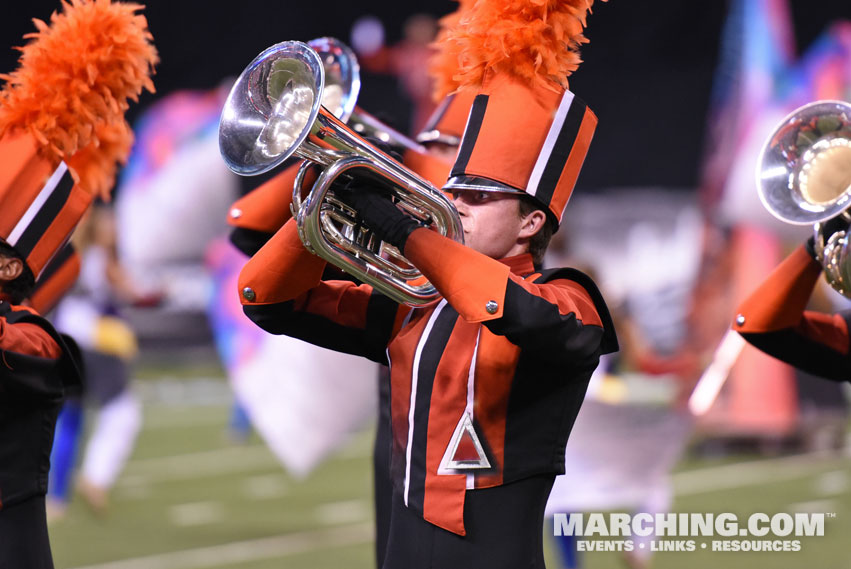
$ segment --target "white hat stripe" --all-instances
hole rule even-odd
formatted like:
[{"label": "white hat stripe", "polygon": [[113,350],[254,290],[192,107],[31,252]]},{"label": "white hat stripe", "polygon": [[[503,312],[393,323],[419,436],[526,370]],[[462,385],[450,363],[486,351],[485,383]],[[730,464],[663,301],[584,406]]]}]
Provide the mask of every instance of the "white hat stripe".
[{"label": "white hat stripe", "polygon": [[575,95],[570,91],[565,91],[547,135],[545,142],[539,154],[529,180],[526,190],[528,194],[534,197],[537,193],[539,184],[550,158],[552,152],[558,140],[561,131],[573,101]]},{"label": "white hat stripe", "polygon": [[67,171],[67,165],[63,162],[61,162],[29,207],[10,233],[7,242],[14,247],[25,231],[52,194]]}]

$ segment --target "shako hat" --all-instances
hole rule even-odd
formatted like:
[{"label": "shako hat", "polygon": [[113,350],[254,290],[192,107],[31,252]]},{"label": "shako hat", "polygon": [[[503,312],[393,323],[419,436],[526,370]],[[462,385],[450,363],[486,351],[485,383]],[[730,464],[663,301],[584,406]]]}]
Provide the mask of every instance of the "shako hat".
[{"label": "shako hat", "polygon": [[0,75],[6,82],[0,93],[0,238],[17,250],[36,278],[65,243],[79,220],[95,198],[108,199],[118,164],[126,159],[133,141],[132,132],[124,117],[129,99],[136,100],[143,89],[154,92],[150,76],[157,58],[145,18],[137,13],[142,5],[101,0],[70,0],[62,3],[62,11],[52,13],[49,24],[37,19],[33,20],[38,31],[25,35],[29,42],[21,50],[20,67],[12,73]]},{"label": "shako hat", "polygon": [[568,78],[582,62],[577,49],[588,40],[582,34],[594,0],[478,0],[464,11],[455,27],[447,31],[442,41],[451,43],[448,51],[457,53],[458,69],[452,78],[458,85],[458,92],[472,92],[474,97],[457,157],[444,190],[465,189],[527,194],[538,203],[557,227],[574,188],[597,123],[597,117],[568,87]]}]

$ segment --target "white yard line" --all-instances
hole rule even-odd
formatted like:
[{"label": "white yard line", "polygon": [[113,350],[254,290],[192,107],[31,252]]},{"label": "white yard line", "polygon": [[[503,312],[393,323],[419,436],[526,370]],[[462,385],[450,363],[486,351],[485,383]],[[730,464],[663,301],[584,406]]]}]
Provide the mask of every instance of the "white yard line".
[{"label": "white yard line", "polygon": [[[142,483],[146,484],[166,481],[185,480],[244,472],[252,472],[263,469],[279,468],[282,473],[286,470],[264,443],[259,444],[243,445],[185,454],[134,460],[129,461],[123,475],[118,482],[119,486],[135,487]],[[373,443],[371,437],[356,436],[351,443],[329,458],[336,460],[355,460],[371,456]]]},{"label": "white yard line", "polygon": [[675,496],[692,495],[748,486],[805,478],[842,463],[851,466],[849,459],[835,452],[819,451],[809,453],[777,458],[737,463],[682,472],[672,475]]},{"label": "white yard line", "polygon": [[364,523],[329,529],[315,530],[199,548],[134,558],[94,565],[80,566],[71,569],[202,569],[283,557],[320,550],[370,542],[374,539],[374,529],[372,523]]},{"label": "white yard line", "polygon": [[[71,569],[200,569],[295,555],[329,548],[366,543],[374,539],[373,523],[359,523],[340,527],[300,532],[271,537],[178,551],[78,567]],[[836,467],[851,466],[849,459],[834,452],[819,452],[730,464],[676,473],[672,477],[676,497],[810,477],[827,469],[836,474]],[[133,461],[128,466],[128,480],[143,478],[151,481],[195,478],[251,470],[279,464],[263,445],[255,445]],[[336,510],[338,506],[347,505],[353,510],[355,502],[360,513],[366,503],[356,501],[325,505]],[[327,513],[320,507],[318,513]]]},{"label": "white yard line", "polygon": [[124,474],[118,481],[119,486],[127,485],[135,487],[140,479],[147,483],[175,480],[186,480],[242,472],[250,472],[265,468],[282,467],[268,448],[262,445],[251,445],[226,448],[171,456],[132,460],[128,463]]}]

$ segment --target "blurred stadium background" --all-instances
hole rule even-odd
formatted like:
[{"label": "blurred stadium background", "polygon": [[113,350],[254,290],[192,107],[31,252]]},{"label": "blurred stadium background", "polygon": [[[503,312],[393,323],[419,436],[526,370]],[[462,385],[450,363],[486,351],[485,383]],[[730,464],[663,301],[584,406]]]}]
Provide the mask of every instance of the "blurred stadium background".
[{"label": "blurred stadium background", "polygon": [[[75,499],[65,519],[50,528],[56,567],[86,569],[185,569],[206,567],[252,569],[288,567],[357,569],[372,567],[371,430],[354,433],[350,442],[306,480],[296,480],[284,473],[272,454],[256,437],[243,444],[233,444],[226,436],[230,397],[223,376],[196,369],[207,377],[177,377],[174,368],[145,377],[145,425],[132,458],[113,493],[113,501],[107,518],[93,515],[81,500]],[[803,538],[801,553],[659,553],[654,566],[662,569],[728,567],[732,569],[755,569],[812,567],[844,569],[848,567],[848,536],[851,531],[851,464],[844,454],[818,453],[768,458],[747,453],[685,458],[674,473],[675,512],[733,512],[744,516],[756,512],[835,511],[837,518],[827,520],[825,537]],[[590,569],[615,569],[623,566],[618,553],[587,553],[583,562]],[[550,541],[548,567],[558,567]]]},{"label": "blurred stadium background", "polygon": [[[799,553],[659,553],[652,567],[850,568],[851,482],[847,388],[810,377],[745,350],[713,408],[695,421],[683,413],[685,398],[712,357],[741,299],[808,231],[778,224],[761,209],[752,186],[756,147],[779,117],[802,102],[824,96],[851,99],[851,46],[847,0],[737,0],[699,3],[659,0],[650,4],[612,0],[594,7],[583,64],[570,83],[600,116],[600,126],[550,263],[572,263],[594,273],[615,308],[624,351],[606,365],[591,391],[584,427],[570,439],[578,456],[592,447],[634,452],[633,459],[573,472],[584,479],[575,492],[603,497],[585,502],[565,489],[563,503],[584,505],[589,511],[634,510],[645,502],[633,492],[660,491],[663,512],[831,512],[824,537],[805,538]],[[75,494],[64,517],[50,524],[56,567],[80,569],[327,567],[373,567],[372,458],[374,420],[361,421],[329,457],[305,477],[289,474],[261,436],[233,430],[234,381],[228,356],[206,314],[230,290],[215,278],[218,254],[208,243],[226,234],[224,215],[233,198],[258,182],[233,177],[222,167],[191,156],[208,157],[215,116],[186,109],[216,109],[216,89],[268,45],[285,40],[334,35],[358,48],[363,68],[362,107],[405,130],[413,128],[428,105],[415,72],[436,19],[454,9],[455,2],[280,2],[248,0],[215,9],[210,2],[150,0],[145,11],[162,60],[155,78],[158,94],[145,96],[131,112],[140,130],[165,117],[186,117],[186,129],[151,130],[147,158],[166,148],[185,161],[184,172],[206,172],[195,180],[167,176],[158,187],[145,160],[130,164],[117,191],[118,244],[124,264],[139,285],[164,293],[159,306],[123,310],[142,348],[133,366],[133,389],[144,405],[142,427],[132,455],[113,489],[107,511],[93,511]],[[0,23],[2,46],[19,45],[32,17],[47,18],[58,2],[34,0],[6,7]],[[619,553],[587,553],[582,567],[605,569],[625,566]],[[815,300],[825,309],[847,306],[847,301],[824,289]],[[650,478],[642,478],[636,466],[664,454]],[[144,114],[165,101],[175,102],[176,114]],[[0,52],[0,71],[15,67],[15,51]],[[549,567],[560,567],[552,539],[547,540]]]}]

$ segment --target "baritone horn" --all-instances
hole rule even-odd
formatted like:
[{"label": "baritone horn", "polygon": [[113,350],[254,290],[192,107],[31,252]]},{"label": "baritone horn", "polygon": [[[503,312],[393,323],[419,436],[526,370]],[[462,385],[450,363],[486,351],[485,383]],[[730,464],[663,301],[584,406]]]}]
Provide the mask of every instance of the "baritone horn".
[{"label": "baritone horn", "polygon": [[325,84],[322,94],[322,105],[361,137],[377,139],[402,155],[412,152],[420,154],[427,154],[426,148],[421,144],[399,132],[361,108],[357,106],[360,84],[359,64],[353,50],[336,38],[323,37],[308,41],[308,46],[315,51],[321,60],[325,76]]},{"label": "baritone horn", "polygon": [[[840,101],[817,101],[796,109],[779,124],[764,145],[757,170],[758,193],[763,204],[773,216],[788,223],[802,225],[813,224],[816,254],[825,271],[825,278],[832,288],[851,299],[851,252],[849,246],[851,219],[851,104]],[[839,215],[847,222],[846,229],[826,235],[824,222]]]},{"label": "baritone horn", "polygon": [[[323,62],[315,50],[302,42],[283,42],[267,49],[251,62],[236,81],[224,106],[219,127],[219,142],[222,155],[230,169],[241,175],[256,175],[270,170],[292,156],[304,159],[293,192],[293,211],[301,239],[307,249],[400,303],[421,307],[441,297],[433,285],[394,247],[379,240],[358,221],[357,212],[334,198],[330,188],[339,177],[364,176],[391,193],[398,206],[407,213],[452,239],[463,243],[463,232],[458,214],[450,200],[435,187],[367,142],[322,105],[325,82]],[[301,195],[306,172],[314,168],[322,170],[306,197]]]}]

